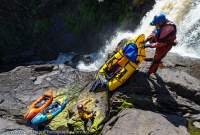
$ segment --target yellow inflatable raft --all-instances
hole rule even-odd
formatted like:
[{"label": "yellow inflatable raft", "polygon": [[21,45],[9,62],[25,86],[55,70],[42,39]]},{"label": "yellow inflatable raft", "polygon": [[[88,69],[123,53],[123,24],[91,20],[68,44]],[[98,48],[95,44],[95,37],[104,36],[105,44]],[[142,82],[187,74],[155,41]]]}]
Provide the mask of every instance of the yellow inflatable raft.
[{"label": "yellow inflatable raft", "polygon": [[133,39],[127,40],[123,48],[122,48],[111,57],[100,69],[97,74],[96,79],[97,80],[102,80],[99,82],[106,84],[106,85],[110,91],[113,91],[125,82],[136,70],[145,57],[145,49],[142,42],[143,42],[145,38],[144,34],[138,36]]}]

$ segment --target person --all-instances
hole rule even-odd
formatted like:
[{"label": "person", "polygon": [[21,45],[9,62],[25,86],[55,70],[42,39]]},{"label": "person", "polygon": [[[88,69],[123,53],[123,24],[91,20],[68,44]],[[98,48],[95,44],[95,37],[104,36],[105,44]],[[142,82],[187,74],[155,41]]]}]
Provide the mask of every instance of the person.
[{"label": "person", "polygon": [[155,30],[145,39],[144,43],[150,42],[149,43],[151,44],[147,44],[143,46],[145,47],[156,48],[155,54],[153,60],[152,58],[152,63],[150,67],[148,72],[148,76],[152,74],[152,73],[156,73],[157,70],[161,61],[171,49],[173,45],[176,45],[176,34],[177,30],[176,29],[176,25],[172,22],[167,19],[165,15],[161,13],[160,15],[154,17],[150,24],[151,26],[155,26]]},{"label": "person", "polygon": [[87,125],[90,120],[92,124],[93,123],[95,115],[96,115],[96,112],[94,111],[88,111],[86,107],[85,107],[87,103],[88,103],[92,100],[88,100],[87,102],[83,103],[78,103],[77,105],[78,115],[80,119],[84,122],[84,127],[86,131],[87,129]]}]

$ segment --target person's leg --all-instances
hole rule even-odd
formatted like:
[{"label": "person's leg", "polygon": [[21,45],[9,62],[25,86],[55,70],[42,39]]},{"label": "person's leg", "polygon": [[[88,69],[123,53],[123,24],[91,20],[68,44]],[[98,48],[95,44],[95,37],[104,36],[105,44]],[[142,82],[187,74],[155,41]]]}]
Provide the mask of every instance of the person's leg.
[{"label": "person's leg", "polygon": [[91,119],[92,125],[94,122],[95,116],[94,115]]},{"label": "person's leg", "polygon": [[87,131],[87,126],[88,120],[84,120],[84,130]]},{"label": "person's leg", "polygon": [[153,73],[156,73],[157,70],[161,61],[166,55],[172,47],[171,46],[167,46],[162,48],[157,48],[155,54],[152,64],[149,69],[148,73],[149,75]]},{"label": "person's leg", "polygon": [[159,64],[160,60],[156,59],[154,59],[149,69],[148,74],[149,75],[156,72],[159,66]]}]

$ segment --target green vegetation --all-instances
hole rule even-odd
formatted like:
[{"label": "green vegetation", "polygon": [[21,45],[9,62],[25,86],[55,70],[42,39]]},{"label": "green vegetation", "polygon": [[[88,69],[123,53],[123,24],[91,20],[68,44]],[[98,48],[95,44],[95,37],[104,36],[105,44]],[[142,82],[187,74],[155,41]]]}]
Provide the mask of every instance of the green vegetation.
[{"label": "green vegetation", "polygon": [[36,20],[34,26],[35,24],[34,31],[36,33],[41,33],[39,34],[46,32],[48,32],[50,28],[52,25],[51,21],[48,19],[42,19],[44,20],[40,19],[42,20]]},{"label": "green vegetation", "polygon": [[191,135],[200,135],[200,129],[193,126],[193,121],[192,120],[188,120],[188,130],[190,134]]},{"label": "green vegetation", "polygon": [[[70,47],[75,45],[75,48],[80,47],[82,53],[85,49],[78,45],[83,42],[88,45],[87,49],[85,51],[89,48],[96,50],[104,43],[103,38],[109,38],[112,33],[118,28],[124,29],[133,30],[143,16],[151,7],[154,2],[149,0],[106,0],[102,2],[98,2],[98,0],[70,0],[72,1],[64,0],[47,0],[49,1],[33,0],[26,1],[22,0],[16,0],[11,2],[8,0],[2,2],[0,7],[1,15],[0,22],[1,26],[0,37],[1,38],[0,45],[0,62],[7,63],[7,64],[20,61],[27,58],[27,55],[22,54],[27,51],[32,51],[32,53],[26,53],[31,57],[34,55],[40,58],[52,58],[49,54],[55,55],[62,51],[69,51]],[[71,35],[68,37],[72,38],[73,42],[62,39],[67,38],[66,35]],[[15,59],[19,56],[20,54],[20,59]]]},{"label": "green vegetation", "polygon": [[111,111],[111,115],[115,115],[116,114],[122,110],[126,108],[133,108],[134,106],[132,102],[134,102],[125,97],[117,96],[116,97],[113,101]]}]

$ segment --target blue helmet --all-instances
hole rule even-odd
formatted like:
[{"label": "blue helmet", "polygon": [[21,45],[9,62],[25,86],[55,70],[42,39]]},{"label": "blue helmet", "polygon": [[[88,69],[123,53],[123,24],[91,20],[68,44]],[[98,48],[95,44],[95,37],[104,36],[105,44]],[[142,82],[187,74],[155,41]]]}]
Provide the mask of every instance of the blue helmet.
[{"label": "blue helmet", "polygon": [[154,26],[160,23],[166,22],[167,19],[166,18],[165,14],[161,13],[160,15],[156,16],[155,15],[153,19],[150,24],[150,25]]}]

